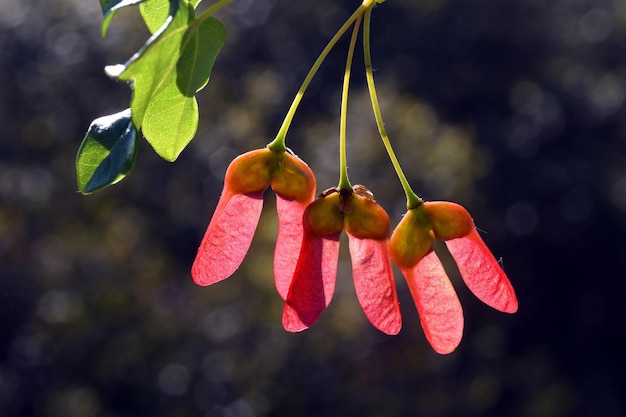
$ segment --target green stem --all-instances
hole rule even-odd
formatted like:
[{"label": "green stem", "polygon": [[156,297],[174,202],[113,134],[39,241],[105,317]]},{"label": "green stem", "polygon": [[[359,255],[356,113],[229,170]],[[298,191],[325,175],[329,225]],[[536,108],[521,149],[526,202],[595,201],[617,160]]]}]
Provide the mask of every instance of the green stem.
[{"label": "green stem", "polygon": [[351,70],[355,47],[362,16],[360,14],[355,22],[348,51],[343,83],[341,100],[340,121],[340,133],[339,137],[340,143],[340,177],[338,187],[339,190],[353,190],[348,177],[346,144],[347,128],[347,110],[348,98]]},{"label": "green stem", "polygon": [[235,1],[236,0],[220,0],[206,9],[201,15],[196,18],[196,22],[199,24],[203,22],[208,18],[210,17],[219,10],[225,6]]},{"label": "green stem", "polygon": [[366,77],[373,110],[378,128],[382,141],[406,195],[408,209],[414,208],[422,204],[422,200],[412,189],[403,171],[392,147],[384,126],[381,113],[374,82],[370,49],[370,32],[371,12],[373,7],[369,7],[365,13],[363,32],[364,58],[366,71]]},{"label": "green stem", "polygon": [[309,71],[297,93],[274,140],[268,144],[268,148],[274,151],[281,152],[286,150],[285,142],[287,133],[294,116],[302,98],[311,81],[319,69],[321,65],[329,53],[338,41],[354,22],[358,17],[362,16],[365,10],[375,4],[375,0],[364,0],[362,4],[346,21],[331,39],[318,57]]}]

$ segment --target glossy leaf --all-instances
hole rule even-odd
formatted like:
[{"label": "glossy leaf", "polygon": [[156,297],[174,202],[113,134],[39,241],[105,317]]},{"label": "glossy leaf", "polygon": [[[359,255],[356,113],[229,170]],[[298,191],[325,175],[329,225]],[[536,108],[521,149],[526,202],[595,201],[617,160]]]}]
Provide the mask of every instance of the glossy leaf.
[{"label": "glossy leaf", "polygon": [[101,27],[101,36],[105,37],[108,28],[114,16],[118,10],[124,7],[138,4],[143,2],[146,0],[100,0],[100,2],[104,17]]},{"label": "glossy leaf", "polygon": [[184,0],[178,0],[178,7],[172,20],[163,31],[159,30],[151,37],[142,50],[124,65],[107,67],[108,74],[121,80],[133,81],[133,95],[131,106],[133,121],[136,127],[141,129],[147,140],[161,157],[169,161],[174,161],[195,135],[198,121],[198,109],[195,95],[208,81],[213,64],[225,40],[226,33],[222,23],[211,17],[196,21],[193,6]]},{"label": "glossy leaf", "polygon": [[130,108],[118,113],[96,119],[91,124],[77,154],[76,163],[78,186],[81,193],[87,194],[120,181],[131,169],[135,160],[137,148],[137,132],[132,122]]}]

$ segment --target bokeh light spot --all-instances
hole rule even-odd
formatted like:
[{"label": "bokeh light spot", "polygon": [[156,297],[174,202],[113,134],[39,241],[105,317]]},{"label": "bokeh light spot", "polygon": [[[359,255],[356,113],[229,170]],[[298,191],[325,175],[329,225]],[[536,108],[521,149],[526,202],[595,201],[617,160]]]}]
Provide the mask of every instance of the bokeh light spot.
[{"label": "bokeh light spot", "polygon": [[159,372],[157,380],[159,389],[166,394],[172,396],[179,396],[186,393],[191,377],[187,367],[176,363],[171,363],[166,366]]},{"label": "bokeh light spot", "polygon": [[37,311],[41,318],[50,323],[59,323],[64,322],[80,314],[82,307],[82,300],[79,295],[71,292],[56,290],[45,293],[39,300]]},{"label": "bokeh light spot", "polygon": [[531,233],[535,230],[539,220],[539,216],[536,208],[534,204],[526,201],[519,201],[509,207],[506,213],[506,225],[511,232],[517,235],[523,235]]}]

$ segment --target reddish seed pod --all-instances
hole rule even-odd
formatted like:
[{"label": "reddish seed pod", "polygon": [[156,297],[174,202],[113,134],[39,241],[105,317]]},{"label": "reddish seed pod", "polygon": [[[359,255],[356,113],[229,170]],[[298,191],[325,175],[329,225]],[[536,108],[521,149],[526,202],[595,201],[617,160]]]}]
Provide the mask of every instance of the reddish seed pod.
[{"label": "reddish seed pod", "polygon": [[465,208],[458,204],[444,201],[439,201],[435,202],[426,202],[421,205],[430,221],[436,239],[447,240],[462,237],[468,235],[474,228],[474,223],[470,215]]},{"label": "reddish seed pod", "polygon": [[273,190],[283,198],[307,203],[313,200],[315,193],[316,184],[314,175],[309,166],[295,155],[285,152],[272,152],[272,172],[271,185]]},{"label": "reddish seed pod", "polygon": [[226,172],[225,179],[225,188],[234,194],[248,194],[262,191],[269,186],[271,178],[271,172],[270,167],[273,157],[273,152],[268,149],[257,149],[243,154],[234,159],[230,164]]},{"label": "reddish seed pod", "polygon": [[383,208],[374,201],[369,192],[369,195],[356,192],[352,194],[353,198],[352,203],[352,211],[345,214],[345,228],[348,233],[358,238],[366,239],[383,240],[389,238],[390,222],[389,217]]}]

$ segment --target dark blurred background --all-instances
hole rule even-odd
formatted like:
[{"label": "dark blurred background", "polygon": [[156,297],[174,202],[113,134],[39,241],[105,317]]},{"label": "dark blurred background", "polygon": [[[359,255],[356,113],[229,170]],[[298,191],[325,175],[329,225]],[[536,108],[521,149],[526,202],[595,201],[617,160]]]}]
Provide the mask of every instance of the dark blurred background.
[{"label": "dark blurred background", "polygon": [[[465,309],[465,336],[456,353],[437,356],[425,341],[412,300],[400,273],[396,276],[405,326],[395,338],[378,333],[365,319],[354,296],[347,245],[343,245],[336,295],[316,326],[296,335],[281,328],[282,302],[274,290],[271,269],[276,223],[271,192],[252,248],[240,270],[232,278],[208,288],[193,285],[189,271],[197,247],[220,194],[225,167],[237,154],[266,145],[274,136],[303,78],[328,39],[358,5],[358,0],[239,0],[218,14],[230,33],[207,88],[199,94],[201,121],[197,137],[174,164],[161,161],[143,139],[133,172],[117,185],[88,196],[78,194],[73,159],[91,120],[129,107],[130,89],[105,77],[103,66],[124,62],[148,37],[135,8],[120,11],[104,40],[100,38],[101,14],[97,0],[2,0],[0,12],[0,417],[85,417],[436,416],[554,417],[559,416],[617,417],[626,415],[624,385],[626,242],[626,2],[618,0],[474,0],[389,0],[373,12],[372,51],[385,124],[414,189],[427,200],[454,200],[468,207],[496,258],[500,258],[519,296],[520,312],[511,316],[491,310],[473,297],[453,270],[451,275]],[[344,38],[334,50],[307,92],[288,136],[288,145],[316,170],[319,191],[337,184],[339,95],[347,42]],[[402,191],[378,138],[364,81],[361,53],[356,55],[350,100],[348,158],[352,183],[366,184],[397,224],[405,208]]]}]

